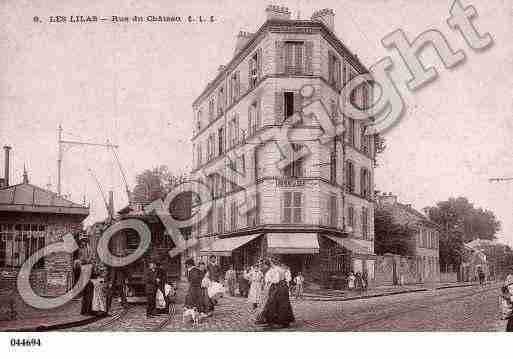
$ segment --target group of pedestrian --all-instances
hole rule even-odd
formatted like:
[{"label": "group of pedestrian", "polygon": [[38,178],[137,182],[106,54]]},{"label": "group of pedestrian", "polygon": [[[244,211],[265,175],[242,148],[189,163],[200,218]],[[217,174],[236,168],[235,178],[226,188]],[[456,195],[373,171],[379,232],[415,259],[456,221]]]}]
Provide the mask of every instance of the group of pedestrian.
[{"label": "group of pedestrian", "polygon": [[212,315],[214,308],[218,303],[218,299],[223,295],[224,289],[220,282],[221,278],[220,268],[216,262],[215,256],[211,256],[208,266],[203,262],[195,263],[194,259],[190,258],[186,260],[185,264],[189,286],[185,299],[184,310],[191,309],[197,311],[201,317],[208,317]]},{"label": "group of pedestrian", "polygon": [[93,267],[90,278],[81,293],[82,297],[81,314],[84,315],[89,315],[104,316],[109,314],[112,304],[113,298],[119,297],[123,307],[127,307],[127,298],[126,293],[127,289],[126,282],[126,276],[123,269],[113,269],[115,268],[102,269]]},{"label": "group of pedestrian", "polygon": [[350,290],[355,290],[361,293],[367,290],[368,286],[368,280],[367,273],[363,271],[363,275],[360,271],[355,273],[352,270],[347,278],[347,288]]},{"label": "group of pedestrian", "polygon": [[150,318],[160,314],[166,314],[169,312],[175,292],[175,287],[173,283],[168,282],[166,271],[154,261],[150,261],[146,275],[145,287],[147,302],[147,307],[146,314],[147,318]]},{"label": "group of pedestrian", "polygon": [[262,272],[264,276],[262,291],[260,302],[262,305],[262,310],[257,314],[256,324],[263,325],[270,329],[276,329],[289,327],[291,323],[295,321],[290,300],[290,280],[286,280],[290,278],[290,270],[284,264],[280,262],[278,258],[272,258],[262,262]]}]

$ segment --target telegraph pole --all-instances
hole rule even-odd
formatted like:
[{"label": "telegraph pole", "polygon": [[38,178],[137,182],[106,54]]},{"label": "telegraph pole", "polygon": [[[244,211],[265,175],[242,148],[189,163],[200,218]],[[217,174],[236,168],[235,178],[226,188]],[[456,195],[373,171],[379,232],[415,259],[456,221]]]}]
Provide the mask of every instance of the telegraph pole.
[{"label": "telegraph pole", "polygon": [[99,143],[87,142],[75,141],[63,140],[62,135],[63,130],[61,124],[58,127],[58,147],[57,170],[57,193],[61,196],[62,174],[62,164],[63,156],[65,149],[65,145],[68,148],[75,146],[88,146],[105,147],[114,149],[118,148],[118,145],[112,144],[107,140],[106,143]]}]

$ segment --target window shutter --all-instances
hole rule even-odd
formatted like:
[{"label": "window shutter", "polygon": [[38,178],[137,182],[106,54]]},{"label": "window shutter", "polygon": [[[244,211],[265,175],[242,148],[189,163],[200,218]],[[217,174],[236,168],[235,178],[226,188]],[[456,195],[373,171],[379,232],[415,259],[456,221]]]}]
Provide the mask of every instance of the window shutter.
[{"label": "window shutter", "polygon": [[279,75],[280,74],[285,72],[284,43],[283,41],[275,41],[276,59],[276,71]]},{"label": "window shutter", "polygon": [[262,50],[261,48],[257,50],[257,72],[258,80],[260,81],[262,78]]},{"label": "window shutter", "polygon": [[284,97],[282,92],[276,92],[275,95],[275,124],[280,124],[283,122],[284,114]]},{"label": "window shutter", "polygon": [[301,112],[302,108],[302,97],[300,93],[301,92],[294,92],[293,97],[294,104],[293,105],[294,109],[294,113],[296,113]]},{"label": "window shutter", "polygon": [[342,86],[341,79],[341,65],[340,60],[338,60],[335,65],[336,67],[336,79],[335,77],[336,83],[336,87],[339,91],[340,90]]},{"label": "window shutter", "polygon": [[256,117],[257,129],[260,129],[262,125],[261,120],[261,99],[257,100],[256,109]]},{"label": "window shutter", "polygon": [[365,190],[365,178],[364,171],[365,171],[362,167],[360,170],[360,193],[363,197],[364,196]]},{"label": "window shutter", "polygon": [[239,116],[238,113],[235,117],[234,122],[234,143],[237,144],[239,143]]},{"label": "window shutter", "polygon": [[330,50],[328,53],[328,81],[331,85],[334,78],[334,56],[332,52]]},{"label": "window shutter", "polygon": [[297,44],[295,47],[296,54],[295,55],[295,65],[294,63],[295,69],[295,73],[304,73],[304,69],[303,66],[304,62],[303,57],[303,45],[301,44]]},{"label": "window shutter", "polygon": [[240,71],[237,71],[236,74],[236,82],[235,80],[236,85],[235,98],[238,99],[240,95]]},{"label": "window shutter", "polygon": [[305,73],[308,74],[313,74],[313,64],[312,66],[313,58],[313,42],[311,41],[306,41],[305,44]]},{"label": "window shutter", "polygon": [[253,66],[253,58],[250,58],[249,62],[248,71],[248,89],[251,89],[252,87],[252,78],[251,74]]}]

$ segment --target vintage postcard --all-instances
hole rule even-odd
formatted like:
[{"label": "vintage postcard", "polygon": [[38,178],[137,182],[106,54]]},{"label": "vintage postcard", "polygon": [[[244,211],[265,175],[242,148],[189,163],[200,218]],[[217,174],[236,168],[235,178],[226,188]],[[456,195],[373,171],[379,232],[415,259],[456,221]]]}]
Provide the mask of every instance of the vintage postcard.
[{"label": "vintage postcard", "polygon": [[43,332],[239,332],[513,332],[513,134],[512,105],[513,3],[501,0],[335,1],[286,0],[275,2],[221,0],[61,1],[5,1],[0,1],[0,203],[0,328],[12,350],[41,347]]}]

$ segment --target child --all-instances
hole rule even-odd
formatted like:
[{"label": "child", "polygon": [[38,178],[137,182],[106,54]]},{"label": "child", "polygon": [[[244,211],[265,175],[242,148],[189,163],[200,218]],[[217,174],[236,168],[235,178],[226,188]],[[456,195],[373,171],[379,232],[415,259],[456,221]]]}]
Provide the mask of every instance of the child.
[{"label": "child", "polygon": [[513,275],[509,274],[506,279],[505,283],[501,290],[500,302],[502,311],[502,319],[507,320],[506,331],[509,332],[513,332],[513,305],[512,301],[513,295]]},{"label": "child", "polygon": [[298,273],[294,280],[296,289],[295,287],[296,298],[303,298],[303,292],[304,278],[301,272],[298,272]]}]

